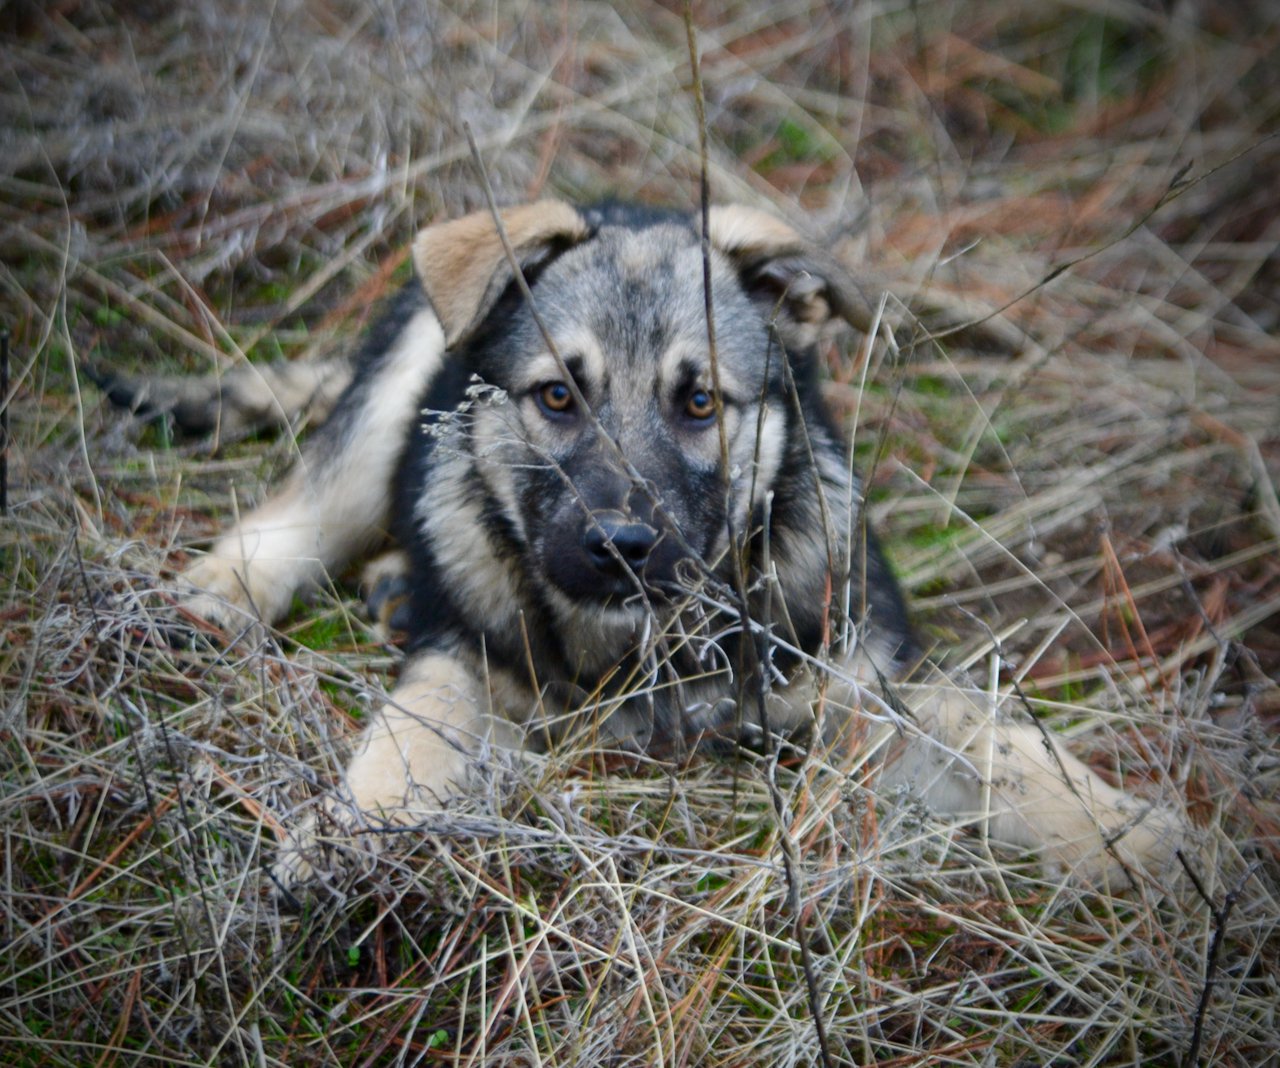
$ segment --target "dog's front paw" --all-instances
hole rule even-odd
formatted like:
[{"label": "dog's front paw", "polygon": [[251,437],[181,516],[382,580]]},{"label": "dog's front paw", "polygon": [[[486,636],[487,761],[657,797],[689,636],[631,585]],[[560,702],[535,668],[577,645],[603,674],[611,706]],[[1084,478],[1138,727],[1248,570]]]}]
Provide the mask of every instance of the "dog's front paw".
[{"label": "dog's front paw", "polygon": [[1106,878],[1114,882],[1119,876],[1121,867],[1126,877],[1141,878],[1145,876],[1158,879],[1174,870],[1176,853],[1194,852],[1191,827],[1180,814],[1161,806],[1144,803],[1140,797],[1126,799],[1121,814],[1125,820],[1110,827],[1105,851],[1096,855],[1084,874],[1094,883]]},{"label": "dog's front paw", "polygon": [[338,893],[355,878],[371,870],[379,851],[377,835],[360,834],[351,819],[342,817],[339,806],[329,804],[301,818],[288,832],[278,848],[275,860],[270,869],[270,879],[282,896],[293,897],[325,890]]},{"label": "dog's front paw", "polygon": [[263,624],[279,617],[287,606],[288,590],[281,592],[264,580],[263,568],[219,555],[211,554],[198,558],[178,579],[178,605],[186,612],[217,627],[233,637],[247,633],[261,635]]},{"label": "dog's front paw", "polygon": [[1054,867],[1067,871],[1077,880],[1096,887],[1107,886],[1118,888],[1137,880],[1154,879],[1158,882],[1174,868],[1177,851],[1186,849],[1190,838],[1190,828],[1178,814],[1167,808],[1130,796],[1108,804],[1094,797],[1092,810],[1082,808],[1069,814],[1063,813],[1045,821],[1046,839],[1042,847],[1044,859]]}]

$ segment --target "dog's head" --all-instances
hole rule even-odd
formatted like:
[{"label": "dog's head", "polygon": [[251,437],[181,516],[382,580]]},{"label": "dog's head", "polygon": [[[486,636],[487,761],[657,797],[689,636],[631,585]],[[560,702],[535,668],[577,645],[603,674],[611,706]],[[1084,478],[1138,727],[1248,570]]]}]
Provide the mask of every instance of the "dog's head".
[{"label": "dog's head", "polygon": [[[550,599],[609,607],[664,596],[707,566],[717,567],[729,547],[728,530],[760,522],[789,450],[804,449],[794,382],[822,325],[863,305],[860,296],[837,266],[782,222],[753,208],[721,207],[711,209],[706,269],[696,220],[613,206],[583,211],[555,201],[503,210],[500,229],[487,211],[426,229],[415,242],[414,259],[455,361],[499,393],[499,401],[475,405],[468,415],[469,450],[492,497]],[[517,268],[532,292],[532,308],[517,283]]]}]

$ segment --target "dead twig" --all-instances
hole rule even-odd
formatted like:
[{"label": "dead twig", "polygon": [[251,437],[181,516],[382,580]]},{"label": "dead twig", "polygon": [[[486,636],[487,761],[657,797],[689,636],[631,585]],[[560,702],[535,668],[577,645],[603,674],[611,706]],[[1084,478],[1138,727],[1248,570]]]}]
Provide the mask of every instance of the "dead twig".
[{"label": "dead twig", "polygon": [[1213,935],[1205,960],[1204,977],[1195,1012],[1192,1038],[1186,1053],[1180,1063],[1182,1068],[1194,1068],[1198,1065],[1204,1033],[1204,1025],[1230,917],[1247,884],[1262,864],[1257,860],[1247,868],[1235,885],[1224,897],[1221,905],[1216,905],[1204,886],[1199,876],[1182,851],[1178,849],[1176,856],[1192,882],[1197,892],[1210,911],[1214,928]]}]

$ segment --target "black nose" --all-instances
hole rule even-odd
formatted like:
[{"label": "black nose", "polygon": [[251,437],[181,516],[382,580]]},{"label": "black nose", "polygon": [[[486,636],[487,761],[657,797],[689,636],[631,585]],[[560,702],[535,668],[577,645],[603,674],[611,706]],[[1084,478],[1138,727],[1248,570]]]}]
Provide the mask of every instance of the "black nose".
[{"label": "black nose", "polygon": [[617,577],[623,575],[625,569],[638,574],[644,567],[659,537],[658,530],[642,522],[625,516],[596,513],[584,532],[583,545],[587,556],[593,566],[603,574]]}]

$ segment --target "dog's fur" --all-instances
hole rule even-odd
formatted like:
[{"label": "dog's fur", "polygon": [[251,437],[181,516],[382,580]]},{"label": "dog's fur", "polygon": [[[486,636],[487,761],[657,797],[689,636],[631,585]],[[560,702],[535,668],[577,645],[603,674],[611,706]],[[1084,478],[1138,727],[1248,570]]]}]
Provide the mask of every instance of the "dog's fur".
[{"label": "dog's fur", "polygon": [[[425,229],[413,248],[418,277],[374,330],[348,385],[281,492],[234,526],[186,573],[195,612],[225,622],[241,612],[269,623],[282,617],[296,592],[394,535],[410,560],[399,619],[408,633],[409,659],[391,698],[367,728],[327,810],[349,829],[369,820],[409,820],[466,788],[468,764],[485,743],[548,745],[582,728],[599,744],[676,754],[707,739],[765,742],[784,734],[827,743],[852,737],[860,716],[876,725],[869,742],[887,751],[887,780],[912,788],[934,808],[1089,877],[1161,861],[1177,821],[1132,801],[1030,727],[1006,723],[983,698],[922,667],[900,595],[863,515],[861,488],[845,440],[820,400],[814,342],[832,319],[865,323],[865,302],[839,266],[772,216],[739,206],[712,209],[707,238],[713,332],[708,330],[699,226],[687,216],[612,205],[581,209],[549,201],[449,221]],[[312,823],[302,823],[287,844],[282,871],[295,883],[313,875]],[[271,382],[263,378],[227,419],[268,407]],[[914,672],[922,680],[897,705],[889,686]],[[328,367],[314,382],[331,395],[335,378]],[[532,291],[532,307],[518,284],[516,266]],[[299,389],[282,406],[298,407]]]}]

